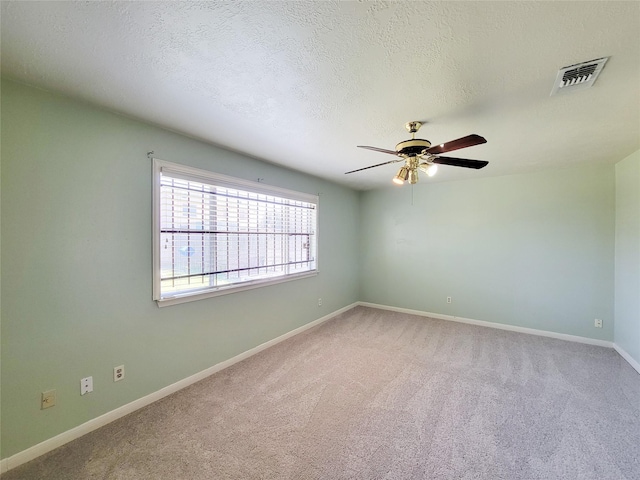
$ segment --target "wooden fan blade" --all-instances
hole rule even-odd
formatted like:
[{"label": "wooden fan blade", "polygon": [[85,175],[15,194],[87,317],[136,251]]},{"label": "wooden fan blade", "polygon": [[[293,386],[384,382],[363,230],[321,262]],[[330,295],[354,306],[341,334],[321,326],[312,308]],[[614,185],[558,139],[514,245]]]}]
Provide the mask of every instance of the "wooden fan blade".
[{"label": "wooden fan blade", "polygon": [[426,153],[435,154],[445,153],[451,151],[468,147],[485,143],[487,142],[485,138],[475,134],[473,134],[446,143],[434,146],[426,150]]},{"label": "wooden fan blade", "polygon": [[456,158],[448,157],[435,157],[430,160],[434,163],[467,168],[480,169],[488,165],[489,161],[483,161],[467,159]]},{"label": "wooden fan blade", "polygon": [[405,160],[404,158],[400,158],[400,159],[390,161],[370,166],[362,168],[347,172],[344,174],[348,174],[368,169],[388,164],[400,162]]},{"label": "wooden fan blade", "polygon": [[397,152],[392,150],[384,149],[376,147],[368,146],[357,146],[358,148],[362,148],[371,150],[383,153],[394,154],[392,155],[397,155]]}]

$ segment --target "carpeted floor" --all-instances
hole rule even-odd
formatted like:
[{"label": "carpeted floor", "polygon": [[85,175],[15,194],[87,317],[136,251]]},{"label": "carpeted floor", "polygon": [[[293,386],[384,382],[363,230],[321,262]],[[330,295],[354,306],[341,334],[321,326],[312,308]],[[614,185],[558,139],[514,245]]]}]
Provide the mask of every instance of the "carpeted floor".
[{"label": "carpeted floor", "polygon": [[640,377],[614,350],[516,333],[359,307],[282,343],[5,474],[3,480],[26,479],[410,479],[592,479],[640,479]]}]

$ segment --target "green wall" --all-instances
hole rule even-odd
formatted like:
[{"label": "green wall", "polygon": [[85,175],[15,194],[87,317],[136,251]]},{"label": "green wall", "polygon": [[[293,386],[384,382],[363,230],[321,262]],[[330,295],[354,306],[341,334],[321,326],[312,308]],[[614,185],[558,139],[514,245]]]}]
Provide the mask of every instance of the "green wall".
[{"label": "green wall", "polygon": [[615,277],[615,343],[626,351],[636,362],[640,363],[640,151],[638,151],[615,165],[616,183]]},{"label": "green wall", "polygon": [[[431,183],[427,180],[411,187],[381,189],[364,193],[361,198],[361,235],[364,239],[361,255],[361,300],[387,305],[613,341],[613,321],[615,188],[614,166],[600,166],[556,170],[524,175],[515,175],[445,183]],[[594,327],[594,318],[603,319],[605,326],[601,330]],[[452,296],[452,304],[446,304],[446,296]]]},{"label": "green wall", "polygon": [[[583,166],[536,173],[445,183],[423,182],[413,187],[389,188],[359,193],[323,180],[269,164],[62,97],[9,81],[2,81],[1,274],[2,326],[2,459],[359,300],[613,341],[615,297],[615,341],[640,362],[639,278],[640,253],[639,152],[615,166]],[[145,154],[152,149],[158,158],[252,180],[262,177],[267,184],[320,195],[320,274],[315,277],[159,309],[151,299],[151,163]],[[58,406],[40,411],[40,392],[56,388]],[[94,393],[80,397],[79,378],[94,376]],[[113,384],[112,368],[123,363],[126,367],[126,380]],[[594,317],[604,319],[603,329],[593,328]]]},{"label": "green wall", "polygon": [[[358,300],[357,256],[358,248],[358,193],[326,181],[239,155],[189,138],[59,96],[9,81],[2,81],[2,212],[1,216],[2,308],[2,459],[53,436],[218,363]],[[263,177],[265,183],[304,192],[320,193],[319,244],[319,276],[161,309],[151,300],[151,163],[146,154],[152,149],[158,158],[252,180]],[[57,389],[57,406],[40,411],[40,392]],[[79,379],[91,375],[94,379],[94,393],[80,397]],[[113,367],[122,364],[127,368],[125,381],[112,382]]]}]

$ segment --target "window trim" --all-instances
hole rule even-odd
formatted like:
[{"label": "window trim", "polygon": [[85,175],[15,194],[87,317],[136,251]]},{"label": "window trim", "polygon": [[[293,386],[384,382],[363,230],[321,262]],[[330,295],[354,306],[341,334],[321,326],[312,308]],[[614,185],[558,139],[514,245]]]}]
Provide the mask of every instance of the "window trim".
[{"label": "window trim", "polygon": [[[153,175],[152,194],[152,272],[153,284],[152,288],[153,300],[161,307],[194,301],[268,286],[315,276],[319,273],[318,253],[319,223],[319,196],[290,190],[262,183],[216,173],[210,171],[166,161],[156,158],[152,158]],[[161,220],[161,176],[163,169],[181,178],[230,188],[243,189],[256,193],[277,196],[315,204],[316,215],[315,238],[316,250],[314,270],[241,283],[198,292],[189,292],[182,294],[176,294],[168,298],[161,298],[161,236],[160,232]]]}]

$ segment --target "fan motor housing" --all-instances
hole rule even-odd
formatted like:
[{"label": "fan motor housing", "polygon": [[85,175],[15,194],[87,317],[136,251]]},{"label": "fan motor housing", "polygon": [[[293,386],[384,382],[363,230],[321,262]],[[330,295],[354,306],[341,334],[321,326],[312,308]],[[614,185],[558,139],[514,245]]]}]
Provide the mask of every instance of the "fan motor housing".
[{"label": "fan motor housing", "polygon": [[429,148],[431,144],[428,140],[422,139],[411,139],[400,142],[396,146],[396,150],[397,154],[402,155],[407,155],[411,156],[418,155],[422,154],[424,150]]}]

